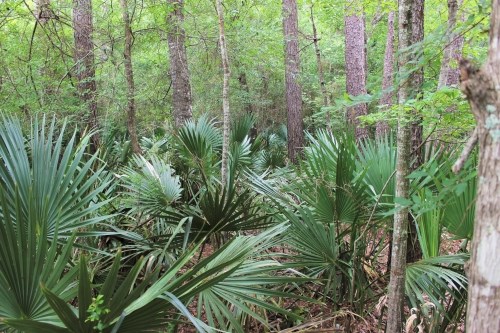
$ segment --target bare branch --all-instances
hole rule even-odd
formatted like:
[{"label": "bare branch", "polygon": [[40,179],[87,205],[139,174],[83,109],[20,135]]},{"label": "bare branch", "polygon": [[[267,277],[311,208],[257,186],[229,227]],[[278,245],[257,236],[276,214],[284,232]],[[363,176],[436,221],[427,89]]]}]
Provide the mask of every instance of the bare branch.
[{"label": "bare branch", "polygon": [[476,144],[478,140],[478,131],[477,126],[472,133],[463,150],[461,154],[457,160],[452,167],[452,171],[456,174],[460,172],[471,153]]}]

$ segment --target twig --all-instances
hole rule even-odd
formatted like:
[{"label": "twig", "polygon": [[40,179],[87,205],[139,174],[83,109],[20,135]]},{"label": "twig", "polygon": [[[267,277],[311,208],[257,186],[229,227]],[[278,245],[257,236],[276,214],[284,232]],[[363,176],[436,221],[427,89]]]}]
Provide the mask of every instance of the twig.
[{"label": "twig", "polygon": [[476,127],[472,133],[463,150],[461,154],[457,160],[452,167],[452,171],[456,174],[461,171],[466,161],[469,157],[478,140],[478,128]]}]

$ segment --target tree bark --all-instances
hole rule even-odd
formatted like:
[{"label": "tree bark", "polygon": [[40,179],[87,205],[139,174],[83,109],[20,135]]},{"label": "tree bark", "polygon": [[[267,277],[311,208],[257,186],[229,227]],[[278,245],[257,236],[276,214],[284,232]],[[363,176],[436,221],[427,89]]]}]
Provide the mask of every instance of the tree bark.
[{"label": "tree bark", "polygon": [[[394,59],[394,12],[390,12],[388,16],[388,29],[386,41],[386,45],[384,58],[383,79],[382,86],[383,94],[380,103],[383,108],[390,108],[392,105],[393,93]],[[387,121],[379,121],[376,125],[376,137],[382,137],[389,133],[390,129]]]},{"label": "tree bark", "polygon": [[471,248],[472,255],[469,270],[469,285],[466,329],[467,333],[492,332],[500,332],[500,275],[498,271],[500,264],[500,120],[500,1],[494,0],[492,4],[490,35],[490,44],[487,62],[481,69],[477,69],[467,61],[462,61],[460,65],[462,89],[469,100],[472,110],[477,122],[477,131],[479,147],[478,186],[476,204],[474,233]]},{"label": "tree bark", "polygon": [[285,74],[286,94],[287,116],[288,148],[288,155],[291,162],[295,163],[304,145],[301,87],[299,81],[300,69],[300,62],[298,36],[298,21],[297,4],[296,0],[283,0],[283,29],[285,44]]},{"label": "tree bark", "polygon": [[132,44],[133,40],[132,31],[130,27],[130,19],[129,17],[127,0],[120,0],[120,4],[122,8],[122,18],[123,16],[125,34],[124,57],[125,75],[127,83],[127,128],[129,133],[132,151],[136,154],[141,154],[142,152],[138,141],[136,125],[135,91],[132,61]]},{"label": "tree bark", "polygon": [[39,23],[43,25],[44,24],[52,18],[54,17],[54,13],[51,8],[50,0],[35,0],[35,13],[36,19]]},{"label": "tree bark", "polygon": [[[97,102],[97,90],[95,78],[94,51],[92,39],[93,28],[92,17],[92,5],[91,0],[73,0],[73,23],[75,46],[75,72],[78,83],[77,85],[80,99],[87,105],[88,111],[88,121],[89,127],[93,130],[99,129]],[[95,132],[91,139],[92,149],[95,151],[99,145],[99,133]]]},{"label": "tree bark", "polygon": [[[458,9],[461,6],[462,0],[448,0],[448,25],[446,35],[446,43],[440,70],[438,85],[438,89],[448,86],[458,85],[459,81],[459,71],[458,64],[461,58],[462,49],[464,40],[462,36],[458,36],[454,31],[456,27]],[[449,63],[453,60],[454,64]]]},{"label": "tree bark", "polygon": [[224,27],[224,15],[222,3],[222,0],[217,0],[216,3],[219,25],[219,39],[223,70],[223,94],[222,98],[223,106],[223,148],[222,157],[221,178],[223,187],[225,187],[227,181],[228,167],[229,143],[230,121],[229,96],[229,87],[230,73],[229,62],[226,45]]},{"label": "tree bark", "polygon": [[[413,162],[411,166],[411,170],[416,170],[423,162],[423,147],[422,143],[423,137],[423,128],[421,124],[422,122],[419,116],[413,123],[411,127],[412,158]],[[412,3],[412,37],[411,42],[414,44],[423,43],[424,37],[424,0],[414,0]],[[422,87],[424,80],[424,69],[421,65],[410,77],[412,97],[417,98],[422,91]],[[423,56],[423,50],[421,55],[417,53],[415,62],[419,63],[419,57]]]},{"label": "tree bark", "polygon": [[[414,171],[420,167],[424,161],[423,129],[421,116],[417,114],[413,114],[415,119],[411,125],[411,159],[410,170]],[[422,44],[424,40],[424,6],[425,0],[412,0],[412,35],[411,40],[412,44]],[[410,213],[409,218],[409,230],[407,246],[407,263],[418,261],[422,258],[422,252],[418,238],[416,225],[412,215]],[[423,66],[419,65],[420,67],[410,75],[410,97],[415,98],[421,98],[422,91],[422,87],[424,80],[424,70]],[[418,64],[420,60],[419,58],[423,56],[423,50],[424,46],[422,45],[420,53],[416,53],[412,61]]]},{"label": "tree bark", "polygon": [[[351,96],[367,95],[366,85],[367,69],[365,30],[365,26],[362,3],[360,0],[346,0],[345,17],[345,52],[346,74],[346,91]],[[368,129],[361,125],[358,116],[367,115],[368,111],[368,107],[366,103],[361,103],[348,109],[347,117],[348,123],[355,127],[356,140],[360,140],[368,137]]]},{"label": "tree bark", "polygon": [[[386,333],[401,333],[403,320],[402,315],[405,290],[406,251],[407,245],[408,217],[408,208],[404,207],[399,207],[394,217],[393,238],[392,242],[390,282],[388,288],[388,297],[387,306],[388,308]],[[409,162],[411,152],[410,137],[407,115],[400,115],[398,122],[397,139],[396,182],[396,187],[395,196],[399,198],[408,198],[409,194],[409,183],[408,176],[410,171]],[[402,52],[410,46],[412,41],[412,0],[399,0],[399,47],[400,53],[398,61],[400,76],[404,77],[408,70],[410,60],[410,56],[408,52]],[[407,80],[400,86],[398,100],[400,105],[404,105],[406,101],[410,96],[410,92],[411,86]]]},{"label": "tree bark", "polygon": [[173,7],[167,16],[168,31],[167,36],[169,50],[170,68],[170,74],[172,79],[173,95],[173,114],[176,127],[180,127],[188,120],[192,118],[192,98],[190,82],[190,78],[185,43],[186,35],[183,26],[184,19],[183,10],[184,0],[168,0],[168,3]]},{"label": "tree bark", "polygon": [[[314,19],[313,7],[311,4],[310,11],[310,16],[313,32],[313,42],[315,50],[319,82],[320,80],[320,87],[323,98],[323,106],[328,107],[330,103],[325,81],[324,76],[323,68],[321,60],[321,53],[319,47],[316,25]],[[326,119],[326,125],[328,130],[331,131],[331,120],[330,113],[328,110],[325,117]]]}]

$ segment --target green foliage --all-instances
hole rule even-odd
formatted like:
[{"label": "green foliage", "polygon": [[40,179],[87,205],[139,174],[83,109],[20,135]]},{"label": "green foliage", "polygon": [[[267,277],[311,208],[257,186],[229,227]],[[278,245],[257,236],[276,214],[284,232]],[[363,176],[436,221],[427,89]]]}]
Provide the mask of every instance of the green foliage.
[{"label": "green foliage", "polygon": [[[19,215],[28,216],[31,209],[37,212],[36,218],[41,226],[46,227],[48,238],[53,239],[57,233],[59,237],[69,237],[75,230],[87,227],[106,220],[108,216],[96,216],[94,213],[107,204],[112,198],[96,202],[97,198],[111,182],[110,176],[105,172],[104,168],[93,170],[97,160],[97,155],[85,156],[89,140],[88,134],[79,143],[74,132],[66,142],[65,135],[65,128],[60,129],[60,134],[56,133],[56,121],[49,124],[35,120],[31,129],[31,134],[25,135],[18,119],[12,118],[3,118],[0,127],[0,176],[2,180],[6,199],[11,207],[12,211],[20,210]],[[17,208],[12,200],[17,197],[20,203]]]},{"label": "green foliage", "polygon": [[[282,8],[280,1],[225,1],[226,30],[232,74],[230,89],[232,125],[228,182],[221,187],[221,83],[217,20],[211,2],[186,2],[184,10],[187,52],[195,118],[180,128],[172,128],[172,78],[169,72],[166,16],[173,8],[165,3],[149,1],[134,4],[131,10],[138,132],[144,156],[133,156],[126,128],[126,79],[123,73],[123,29],[120,8],[106,3],[93,3],[97,94],[101,148],[96,154],[89,154],[89,135],[65,128],[87,123],[87,105],[78,99],[74,70],[71,2],[64,0],[50,3],[55,17],[44,23],[35,19],[33,4],[8,0],[0,2],[0,106],[2,113],[29,118],[39,113],[54,114],[67,122],[23,121],[5,116],[0,125],[0,329],[33,332],[136,332],[176,327],[185,316],[200,332],[213,331],[207,324],[225,331],[244,332],[251,324],[268,330],[270,313],[298,323],[301,318],[286,310],[280,299],[291,296],[284,288],[300,292],[299,283],[313,278],[323,292],[323,300],[346,307],[364,317],[383,277],[374,273],[379,254],[384,249],[395,202],[408,205],[416,223],[424,259],[408,266],[406,291],[410,305],[432,321],[425,329],[443,331],[450,322],[459,320],[466,300],[463,266],[468,256],[464,245],[458,254],[442,253],[443,234],[468,242],[472,238],[477,181],[475,156],[469,160],[463,172],[454,176],[449,170],[455,157],[454,144],[462,142],[475,123],[466,100],[457,87],[436,89],[446,37],[446,1],[426,0],[425,40],[401,52],[412,52],[411,72],[425,68],[424,89],[403,105],[379,107],[388,13],[397,9],[394,1],[363,1],[367,35],[367,95],[347,96],[344,48],[344,1],[298,0],[303,114],[308,137],[300,166],[288,165],[283,51]],[[369,126],[383,119],[393,126],[404,112],[406,121],[418,121],[424,127],[424,138],[430,138],[425,164],[411,175],[411,199],[394,198],[396,148],[391,137],[357,142],[345,131],[348,108],[366,102],[370,113],[360,119]],[[489,3],[465,0],[460,9],[455,33],[464,35],[463,57],[481,61],[486,57]],[[315,19],[328,99],[335,102],[325,107],[321,92],[315,51],[312,44],[311,10]],[[293,255],[266,255],[284,245]],[[207,254],[198,247],[205,240],[215,252]],[[198,303],[196,317],[186,308],[196,299]],[[407,75],[395,77],[394,94]],[[325,130],[327,112],[331,118],[332,134]],[[439,150],[435,140],[452,144]],[[81,248],[92,250],[83,257]],[[426,315],[431,302],[434,310]]]},{"label": "green foliage", "polygon": [[110,181],[103,169],[92,170],[97,155],[87,157],[85,153],[88,145],[88,135],[78,142],[73,134],[65,143],[64,127],[57,136],[55,122],[49,123],[35,121],[32,125],[31,135],[24,135],[19,121],[13,118],[3,118],[0,127],[0,187],[1,212],[0,233],[2,238],[0,249],[0,293],[2,300],[0,307],[1,326],[4,330],[8,322],[22,319],[39,321],[51,325],[59,325],[59,320],[43,295],[40,285],[58,295],[64,303],[70,300],[76,295],[72,286],[78,269],[69,264],[75,240],[74,234],[86,236],[103,234],[84,230],[108,218],[97,214],[110,200],[96,200]]},{"label": "green foliage", "polygon": [[92,298],[92,302],[89,306],[88,311],[87,309],[88,315],[86,322],[95,322],[95,326],[93,328],[99,332],[102,332],[105,327],[103,322],[101,321],[101,317],[105,315],[110,312],[110,309],[104,307],[103,295],[100,294],[96,297]]}]

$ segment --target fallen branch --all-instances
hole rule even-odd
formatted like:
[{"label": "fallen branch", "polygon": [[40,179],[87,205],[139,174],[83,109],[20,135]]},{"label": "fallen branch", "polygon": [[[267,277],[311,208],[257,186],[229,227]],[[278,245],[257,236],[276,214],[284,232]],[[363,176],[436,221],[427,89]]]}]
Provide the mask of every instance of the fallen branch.
[{"label": "fallen branch", "polygon": [[478,131],[477,126],[472,133],[463,150],[461,154],[457,160],[452,167],[452,171],[456,174],[461,171],[466,161],[470,155],[478,140]]}]

